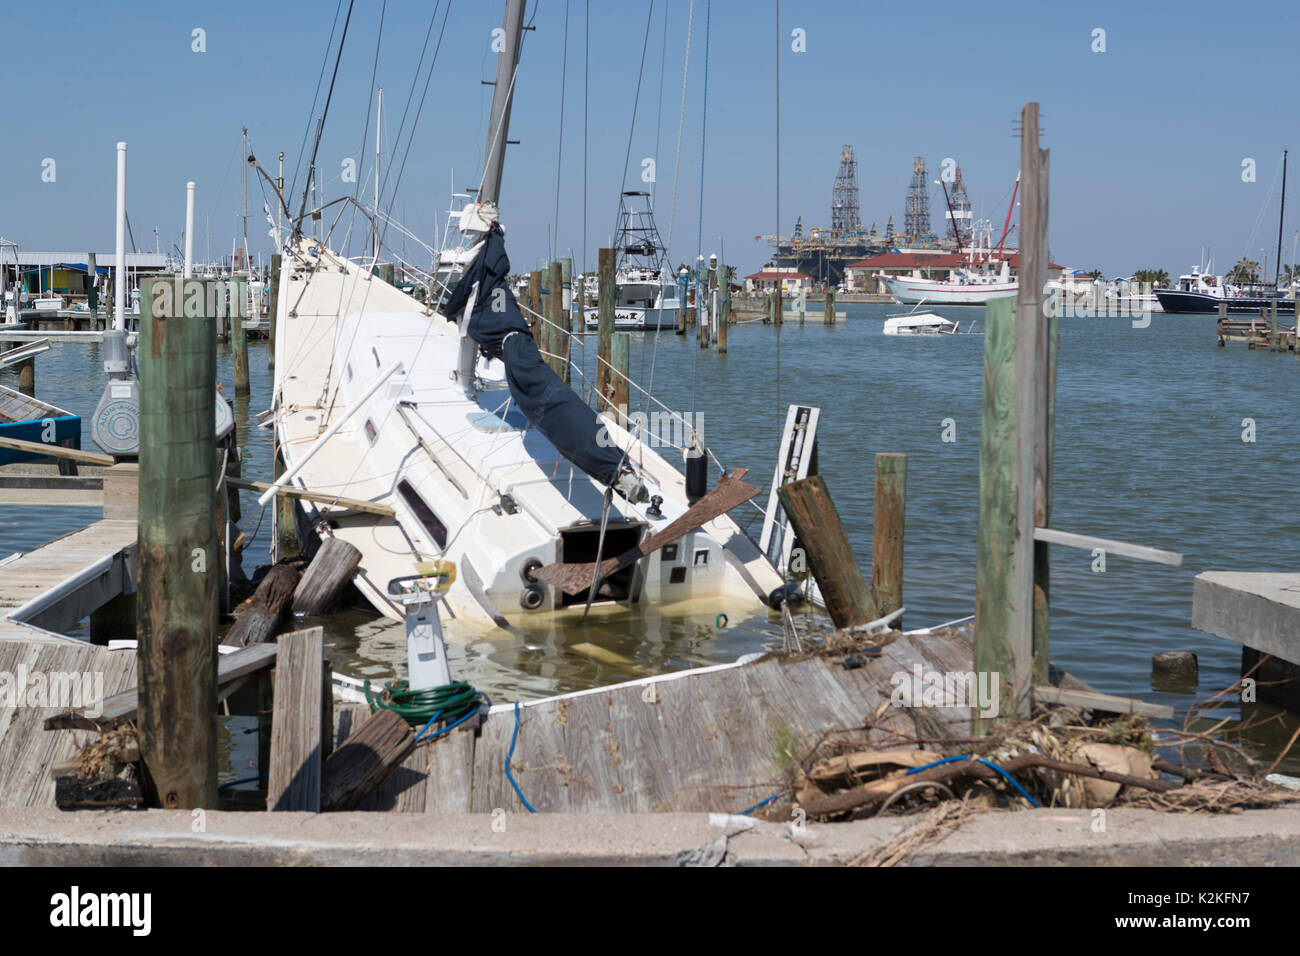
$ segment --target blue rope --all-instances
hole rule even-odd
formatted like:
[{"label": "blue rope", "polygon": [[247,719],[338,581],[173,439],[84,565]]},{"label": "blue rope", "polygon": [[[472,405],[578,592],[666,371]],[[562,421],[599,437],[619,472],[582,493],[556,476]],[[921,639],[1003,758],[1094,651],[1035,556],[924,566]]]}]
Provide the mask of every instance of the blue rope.
[{"label": "blue rope", "polygon": [[537,813],[524,796],[511,772],[510,763],[515,747],[520,725],[519,710],[519,704],[516,700],[514,708],[515,723],[510,746],[505,762],[505,772],[509,781],[524,807],[531,813]]},{"label": "blue rope", "polygon": [[989,760],[972,755],[955,755],[918,767],[908,770],[906,775],[911,775],[944,764],[960,760],[974,760],[994,770],[1003,776],[1033,807],[1037,808],[1042,805],[1031,795],[1005,769]]},{"label": "blue rope", "polygon": [[740,812],[738,815],[747,815],[775,800],[782,795],[785,791],[779,791],[747,809]]}]

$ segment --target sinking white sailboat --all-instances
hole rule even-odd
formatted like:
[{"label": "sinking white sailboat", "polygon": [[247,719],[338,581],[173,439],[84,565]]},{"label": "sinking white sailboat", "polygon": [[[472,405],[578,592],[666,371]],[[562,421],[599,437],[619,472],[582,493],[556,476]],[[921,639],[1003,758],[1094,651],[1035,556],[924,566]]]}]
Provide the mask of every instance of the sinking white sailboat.
[{"label": "sinking white sailboat", "polygon": [[[440,602],[448,638],[464,639],[491,629],[544,623],[545,615],[580,615],[588,604],[675,607],[686,613],[726,614],[734,621],[761,609],[768,595],[784,586],[782,576],[734,520],[723,511],[645,555],[637,546],[660,541],[700,497],[698,474],[693,487],[663,454],[606,415],[598,416],[543,363],[505,278],[509,268],[496,200],[499,194],[514,72],[522,33],[523,1],[508,0],[482,187],[459,216],[464,272],[440,312],[373,276],[374,258],[354,263],[298,231],[286,245],[279,289],[273,416],[276,442],[286,470],[278,482],[319,494],[369,500],[392,515],[316,501],[298,501],[300,533],[343,538],[362,553],[354,584],[376,609],[400,621],[403,609],[388,593],[387,582],[410,574],[418,561],[451,560],[458,572]],[[592,586],[577,591],[547,584],[539,571],[603,565]],[[618,559],[606,573],[602,559]]]}]

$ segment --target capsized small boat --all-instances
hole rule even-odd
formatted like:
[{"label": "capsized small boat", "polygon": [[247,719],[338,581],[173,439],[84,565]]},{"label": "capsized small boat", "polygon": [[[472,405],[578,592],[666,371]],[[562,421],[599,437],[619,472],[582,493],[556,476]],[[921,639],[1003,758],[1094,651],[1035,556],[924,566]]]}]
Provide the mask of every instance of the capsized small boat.
[{"label": "capsized small boat", "polygon": [[956,334],[959,325],[931,311],[925,311],[887,317],[883,330],[885,335],[923,335]]}]

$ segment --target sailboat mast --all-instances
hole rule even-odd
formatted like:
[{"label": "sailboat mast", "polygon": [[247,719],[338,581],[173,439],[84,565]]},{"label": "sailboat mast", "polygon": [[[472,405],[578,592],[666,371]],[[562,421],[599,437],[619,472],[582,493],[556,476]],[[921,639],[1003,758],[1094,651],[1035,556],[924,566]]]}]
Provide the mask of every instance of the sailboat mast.
[{"label": "sailboat mast", "polygon": [[1274,298],[1277,298],[1277,286],[1280,279],[1280,261],[1282,244],[1286,189],[1287,161],[1288,151],[1284,149],[1282,173],[1282,187],[1279,214],[1278,237],[1275,265]]},{"label": "sailboat mast", "polygon": [[377,260],[379,253],[378,215],[380,194],[381,132],[382,108],[383,100],[383,88],[378,89],[378,103],[376,117],[375,172],[373,216],[372,222],[373,244],[373,256]]},{"label": "sailboat mast", "polygon": [[[243,171],[242,194],[242,231],[243,253],[245,260],[245,272],[250,276],[247,224],[248,217],[247,212],[247,174],[248,166],[247,162],[242,160],[241,165]],[[242,130],[242,158],[246,160],[248,153],[247,130],[245,126]]]},{"label": "sailboat mast", "polygon": [[513,84],[519,57],[523,28],[524,0],[507,0],[503,25],[502,48],[499,53],[487,143],[485,151],[486,156],[482,186],[478,198],[480,202],[488,201],[499,205],[500,192],[513,94]]}]

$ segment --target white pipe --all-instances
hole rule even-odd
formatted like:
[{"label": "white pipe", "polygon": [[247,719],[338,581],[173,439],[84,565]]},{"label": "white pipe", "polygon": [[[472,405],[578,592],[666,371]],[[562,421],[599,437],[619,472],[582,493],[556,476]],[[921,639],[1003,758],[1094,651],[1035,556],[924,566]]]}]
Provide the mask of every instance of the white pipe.
[{"label": "white pipe", "polygon": [[116,204],[115,275],[114,317],[114,329],[125,330],[126,275],[124,270],[125,256],[126,184],[126,159],[127,143],[117,142]]},{"label": "white pipe", "polygon": [[192,277],[192,258],[195,194],[195,181],[188,181],[187,187],[184,266],[183,277],[187,279]]},{"label": "white pipe", "polygon": [[268,488],[258,499],[258,505],[263,508],[302,468],[333,435],[360,410],[365,407],[366,403],[393,374],[401,368],[401,362],[394,362],[383,370],[367,390],[345,414],[322,433],[298,461]]}]

